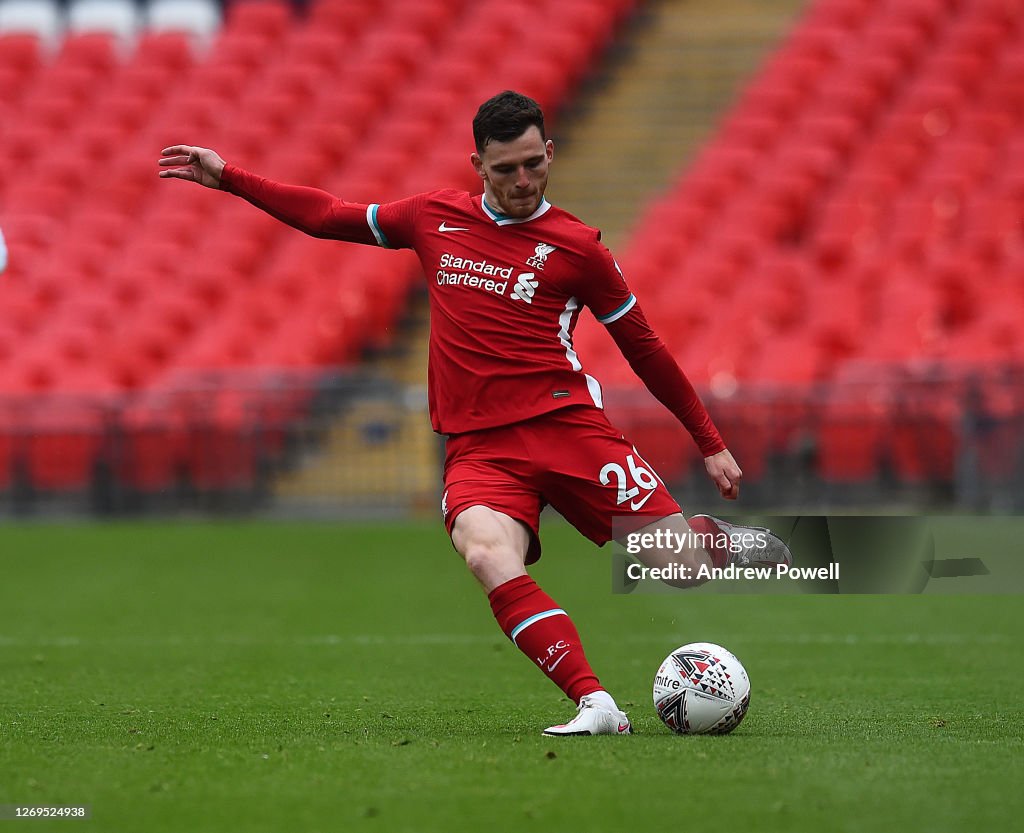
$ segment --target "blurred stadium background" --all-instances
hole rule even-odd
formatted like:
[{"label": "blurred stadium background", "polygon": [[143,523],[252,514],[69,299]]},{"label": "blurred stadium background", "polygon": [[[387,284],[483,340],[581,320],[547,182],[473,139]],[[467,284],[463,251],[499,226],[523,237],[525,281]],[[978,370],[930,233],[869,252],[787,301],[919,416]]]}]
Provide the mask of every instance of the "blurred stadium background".
[{"label": "blurred stadium background", "polygon": [[[425,346],[429,327],[423,276],[412,256],[308,239],[237,199],[156,178],[159,149],[181,141],[213,147],[229,160],[273,178],[321,187],[350,199],[378,202],[439,186],[479,187],[469,163],[471,118],[479,101],[506,87],[537,97],[548,112],[558,151],[549,196],[603,231],[654,325],[699,388],[745,470],[747,507],[1008,511],[1024,508],[1024,6],[1022,0],[812,0],[233,0],[0,0],[0,223],[11,255],[0,285],[0,517],[200,511],[401,515],[436,511],[441,447],[425,414]],[[713,501],[696,448],[636,380],[593,320],[575,334],[580,357],[605,384],[610,413],[691,508]]]}]

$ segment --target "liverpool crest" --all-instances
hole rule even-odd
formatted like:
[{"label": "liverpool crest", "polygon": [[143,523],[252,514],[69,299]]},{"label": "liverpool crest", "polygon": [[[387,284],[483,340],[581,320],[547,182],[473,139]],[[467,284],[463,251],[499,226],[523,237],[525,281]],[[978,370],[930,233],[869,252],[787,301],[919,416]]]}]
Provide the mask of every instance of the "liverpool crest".
[{"label": "liverpool crest", "polygon": [[534,255],[526,260],[527,265],[540,270],[544,269],[548,256],[556,250],[556,247],[545,243],[537,243]]}]

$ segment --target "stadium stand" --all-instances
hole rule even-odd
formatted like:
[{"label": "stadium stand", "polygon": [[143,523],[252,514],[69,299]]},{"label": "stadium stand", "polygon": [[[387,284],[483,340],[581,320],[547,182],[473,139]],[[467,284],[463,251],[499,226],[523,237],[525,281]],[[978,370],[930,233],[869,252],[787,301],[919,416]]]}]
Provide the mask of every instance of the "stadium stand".
[{"label": "stadium stand", "polygon": [[[0,220],[11,254],[0,292],[0,494],[75,493],[112,484],[146,495],[178,490],[216,494],[251,489],[288,459],[291,425],[319,409],[339,407],[330,383],[393,341],[418,274],[411,257],[310,241],[235,200],[158,182],[153,162],[161,146],[194,140],[268,176],[317,185],[355,200],[379,201],[442,185],[478,187],[467,164],[468,124],[477,103],[501,87],[522,88],[554,114],[564,107],[637,3],[632,0],[397,0],[380,7],[357,0],[313,0],[301,9],[283,0],[239,0],[223,7],[209,0],[0,0],[0,137],[9,160],[0,183]],[[795,463],[808,458],[813,483],[838,491],[895,482],[974,495],[981,481],[1016,507],[1024,494],[1024,297],[1024,0],[818,0],[756,76],[699,153],[637,220],[620,259],[653,324],[703,391],[751,483],[769,497],[792,485]],[[636,381],[600,328],[580,324],[577,351],[601,370],[618,423],[646,437],[662,475],[681,480],[693,462],[665,414],[641,404]],[[344,425],[325,440],[350,457],[382,432]],[[526,39],[530,62],[504,45]]]},{"label": "stadium stand", "polygon": [[[380,7],[356,0],[314,0],[301,11],[283,0],[247,0],[220,7],[205,0],[154,0],[144,8],[126,0],[75,0],[65,8],[47,0],[0,0],[0,138],[9,154],[0,188],[0,221],[9,242],[10,264],[0,296],[0,488],[27,493],[71,493],[112,480],[140,492],[160,492],[184,483],[192,490],[226,492],[251,486],[284,453],[287,421],[317,407],[324,378],[357,364],[367,349],[388,345],[417,275],[409,256],[315,242],[234,200],[157,181],[154,164],[160,148],[184,140],[212,146],[232,160],[272,177],[316,185],[357,200],[379,201],[442,185],[479,186],[465,159],[472,145],[467,125],[478,102],[504,86],[524,89],[555,114],[606,46],[634,0],[396,0]],[[503,44],[528,36],[534,61],[526,62]],[[540,14],[550,23],[539,29],[528,24]]]},{"label": "stadium stand", "polygon": [[[965,433],[999,401],[1003,448],[1020,487],[1024,425],[1021,377],[1024,348],[1024,303],[1019,286],[1024,245],[1024,62],[1024,4],[1015,0],[823,0],[814,4],[783,45],[758,73],[698,157],[638,221],[621,263],[653,321],[695,381],[713,394],[712,409],[754,480],[776,455],[792,454],[789,442],[809,442],[816,451],[816,474],[828,484],[878,483],[880,478],[949,487],[963,462],[981,455],[991,476],[992,436]],[[610,369],[603,378],[628,391],[638,384],[603,335],[581,326],[577,333],[578,351]]]}]

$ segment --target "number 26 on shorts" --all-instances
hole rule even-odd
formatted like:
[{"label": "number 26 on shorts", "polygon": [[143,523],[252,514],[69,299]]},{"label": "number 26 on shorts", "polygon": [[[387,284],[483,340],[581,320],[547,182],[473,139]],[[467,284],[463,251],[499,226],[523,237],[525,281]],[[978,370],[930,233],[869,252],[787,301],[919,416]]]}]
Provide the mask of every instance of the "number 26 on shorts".
[{"label": "number 26 on shorts", "polygon": [[[617,488],[617,506],[630,501],[630,508],[634,511],[639,510],[647,501],[659,484],[660,479],[638,453],[634,447],[632,454],[627,454],[625,460],[627,464],[625,468],[617,462],[611,462],[604,465],[600,471],[599,478],[601,484],[607,486],[614,482]],[[640,495],[641,489],[648,493],[639,500],[635,499]]]}]

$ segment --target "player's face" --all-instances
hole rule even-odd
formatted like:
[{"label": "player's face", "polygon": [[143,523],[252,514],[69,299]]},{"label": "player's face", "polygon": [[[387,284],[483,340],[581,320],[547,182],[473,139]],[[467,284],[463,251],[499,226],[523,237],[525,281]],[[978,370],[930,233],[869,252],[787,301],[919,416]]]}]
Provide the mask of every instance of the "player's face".
[{"label": "player's face", "polygon": [[482,154],[473,154],[471,158],[475,168],[484,183],[485,196],[492,208],[511,217],[520,218],[529,217],[538,207],[546,189],[549,167],[553,154],[553,143],[549,140],[545,142],[536,126],[530,126],[522,135],[508,142],[491,141],[486,146]]}]

